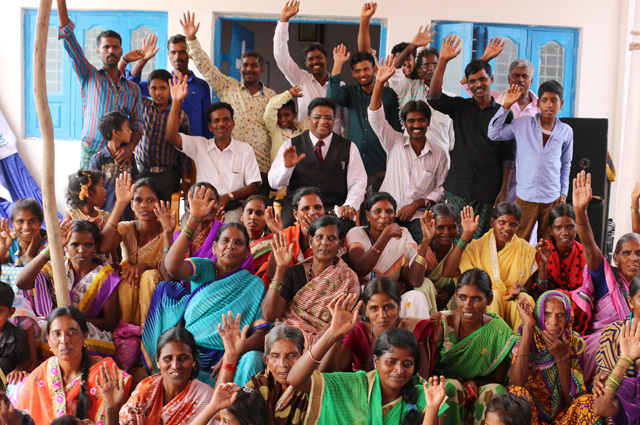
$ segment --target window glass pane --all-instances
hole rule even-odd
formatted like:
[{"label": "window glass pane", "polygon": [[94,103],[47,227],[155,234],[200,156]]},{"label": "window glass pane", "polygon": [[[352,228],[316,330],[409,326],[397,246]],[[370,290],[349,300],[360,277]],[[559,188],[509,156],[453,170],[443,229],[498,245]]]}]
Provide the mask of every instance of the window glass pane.
[{"label": "window glass pane", "polygon": [[56,27],[50,26],[48,29],[46,59],[46,85],[48,93],[60,93],[62,90],[62,41],[58,39],[58,31]]},{"label": "window glass pane", "polygon": [[92,65],[99,69],[102,68],[102,62],[99,57],[97,53],[97,48],[96,39],[98,35],[105,29],[100,26],[94,26],[89,29],[84,31],[84,44],[83,49],[85,56],[89,61]]},{"label": "window glass pane", "polygon": [[540,47],[539,80],[539,84],[551,80],[556,80],[563,86],[564,67],[565,47],[554,41],[550,41],[550,42]]},{"label": "window glass pane", "polygon": [[518,46],[511,38],[502,38],[506,42],[503,51],[495,58],[493,71],[494,77],[494,90],[504,91],[509,87],[508,82],[508,73],[510,64],[518,58]]},{"label": "window glass pane", "polygon": [[458,70],[464,71],[464,66],[467,64],[463,64],[463,56],[465,40],[459,36],[460,44],[458,47],[461,53],[447,64],[447,72],[444,73],[443,84],[444,89],[458,96],[461,92],[460,81],[465,72],[460,73]]},{"label": "window glass pane", "polygon": [[[131,32],[131,49],[137,49],[142,47],[144,37],[154,32],[148,27],[143,25],[132,31]],[[147,80],[148,76],[152,71],[156,69],[156,58],[155,56],[150,60],[148,61],[145,67],[142,72],[141,77],[141,81]]]}]

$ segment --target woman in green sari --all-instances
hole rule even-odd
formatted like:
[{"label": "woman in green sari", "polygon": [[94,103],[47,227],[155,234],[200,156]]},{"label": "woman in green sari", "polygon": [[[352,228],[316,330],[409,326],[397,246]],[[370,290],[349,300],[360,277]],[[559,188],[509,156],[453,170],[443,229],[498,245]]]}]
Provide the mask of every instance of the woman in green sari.
[{"label": "woman in green sari", "polygon": [[431,320],[437,323],[434,338],[436,342],[436,357],[434,374],[447,376],[446,385],[448,410],[443,424],[462,424],[472,413],[472,423],[477,424],[483,423],[488,402],[494,394],[507,393],[504,386],[511,349],[517,339],[504,320],[494,314],[486,314],[486,309],[493,299],[491,280],[488,274],[480,269],[470,269],[461,275],[455,295],[458,309],[439,312],[432,316]]},{"label": "woman in green sari", "polygon": [[[295,363],[288,376],[290,384],[295,388],[309,394],[309,404],[307,410],[306,424],[347,424],[365,425],[391,424],[418,425],[426,405],[424,394],[424,389],[415,373],[419,368],[421,359],[417,341],[410,331],[403,329],[394,329],[383,332],[377,340],[373,352],[375,369],[370,372],[359,371],[354,373],[320,373],[316,369],[322,358],[337,341],[341,341],[345,335],[354,329],[358,321],[358,312],[362,304],[361,300],[356,306],[357,294],[340,294],[329,303],[332,318],[331,325],[309,350]],[[442,410],[447,408],[445,404]]]}]

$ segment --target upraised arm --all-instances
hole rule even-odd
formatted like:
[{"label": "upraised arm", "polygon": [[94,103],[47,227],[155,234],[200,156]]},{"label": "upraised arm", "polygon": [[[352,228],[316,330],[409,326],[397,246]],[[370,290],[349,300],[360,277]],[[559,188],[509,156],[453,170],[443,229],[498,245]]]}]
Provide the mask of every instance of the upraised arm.
[{"label": "upraised arm", "polygon": [[636,233],[640,233],[640,183],[636,182],[633,190],[631,195],[632,223],[632,231]]},{"label": "upraised arm", "polygon": [[61,28],[66,26],[69,22],[68,12],[67,9],[66,0],[57,0],[57,4],[59,21],[59,25]]},{"label": "upraised arm", "polygon": [[417,48],[426,46],[433,42],[433,36],[435,35],[435,31],[432,31],[432,25],[428,25],[424,27],[424,31],[421,25],[418,32],[414,37],[411,43],[396,57],[395,64],[395,68],[401,68],[403,64],[408,58]]},{"label": "upraised arm", "polygon": [[438,63],[431,81],[430,90],[430,94],[433,95],[438,94],[442,92],[444,74],[448,62],[458,56],[462,49],[458,48],[461,40],[453,34],[446,37],[443,42]]},{"label": "upraised arm", "polygon": [[597,270],[603,261],[603,255],[599,247],[597,246],[589,220],[587,212],[587,208],[592,197],[591,178],[591,174],[587,173],[583,170],[573,179],[573,205],[576,217],[576,222],[578,234],[584,247],[585,261],[590,270]]},{"label": "upraised arm", "polygon": [[464,249],[460,246],[465,246],[470,243],[479,225],[479,215],[474,217],[474,209],[470,206],[465,206],[461,214],[462,221],[461,223],[463,230],[462,234],[460,237],[461,242],[454,243],[453,248],[449,255],[447,257],[443,266],[443,275],[446,277],[456,277],[460,275],[460,271],[459,267],[462,254]]},{"label": "upraised arm", "polygon": [[371,52],[371,41],[369,27],[370,29],[370,20],[376,12],[377,8],[377,3],[373,2],[368,2],[363,5],[361,12],[361,16],[358,34],[357,39],[358,51]]},{"label": "upraised arm", "polygon": [[[504,40],[499,37],[492,37],[489,42],[483,54],[479,59],[488,62],[498,56],[502,51],[506,43],[506,39]],[[461,85],[467,84],[467,79],[464,75],[461,81]]]},{"label": "upraised arm", "polygon": [[340,44],[334,48],[333,53],[334,61],[334,65],[332,71],[332,76],[340,75],[342,71],[344,65],[350,58],[350,52],[347,52],[346,46],[344,44]]},{"label": "upraised arm", "polygon": [[377,71],[375,83],[370,102],[370,110],[375,111],[382,107],[382,93],[387,82],[395,73],[396,67],[394,64],[394,55],[392,54],[381,60]]},{"label": "upraised arm", "polygon": [[261,306],[263,318],[268,321],[275,321],[282,313],[286,306],[286,300],[282,297],[281,293],[284,282],[285,276],[293,257],[293,244],[289,242],[284,234],[280,233],[274,233],[271,243],[272,249],[271,258],[275,259],[276,265],[276,270]]},{"label": "upraised arm", "polygon": [[152,33],[143,39],[142,47],[139,50],[140,57],[133,65],[131,70],[130,75],[135,76],[141,74],[144,67],[147,63],[150,60],[156,55],[159,49],[157,46],[157,34]]},{"label": "upraised arm", "polygon": [[100,240],[98,252],[105,253],[113,252],[121,242],[121,236],[117,229],[119,222],[126,207],[130,203],[134,196],[135,186],[132,181],[131,176],[127,171],[121,174],[116,179],[116,189],[115,187],[116,202],[108,221],[100,232]]},{"label": "upraised arm", "polygon": [[182,139],[179,133],[180,119],[180,113],[182,109],[182,103],[188,94],[188,85],[187,81],[189,76],[178,73],[169,82],[172,100],[170,112],[167,121],[165,136],[170,143],[181,151],[183,146]]}]

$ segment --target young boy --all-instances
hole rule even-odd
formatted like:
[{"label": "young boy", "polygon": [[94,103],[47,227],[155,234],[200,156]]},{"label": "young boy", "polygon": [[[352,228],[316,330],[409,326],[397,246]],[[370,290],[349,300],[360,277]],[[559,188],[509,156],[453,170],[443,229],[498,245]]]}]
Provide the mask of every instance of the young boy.
[{"label": "young boy", "polygon": [[497,394],[492,397],[487,407],[486,420],[486,425],[530,425],[532,422],[532,416],[531,405],[526,398],[514,394],[509,393],[505,394]]},{"label": "young boy", "polygon": [[538,239],[549,239],[547,225],[549,212],[555,205],[565,202],[569,186],[569,176],[573,152],[573,132],[570,126],[560,121],[557,116],[563,105],[563,88],[557,81],[548,81],[540,85],[538,92],[538,106],[541,112],[533,116],[521,116],[508,125],[504,123],[511,106],[520,98],[522,87],[513,84],[506,94],[503,105],[490,122],[487,135],[493,140],[503,140],[516,139],[517,151],[516,165],[517,173],[516,202],[522,210],[523,216],[517,232],[517,237],[529,240],[535,223],[538,223]]},{"label": "young boy", "polygon": [[[32,357],[30,352],[28,332],[23,329],[17,327],[8,320],[14,314],[16,310],[13,306],[14,298],[14,292],[10,285],[0,281],[0,368],[10,383],[18,381],[36,366],[36,357],[34,352]],[[35,337],[32,343],[35,349]]]},{"label": "young boy", "polygon": [[[126,115],[119,112],[110,112],[102,116],[98,124],[98,128],[102,135],[108,142],[106,147],[91,158],[89,169],[101,171],[104,175],[104,187],[107,192],[106,200],[102,209],[111,213],[115,204],[115,190],[116,178],[125,171],[131,174],[132,180],[136,180],[139,176],[139,174],[134,154],[131,154],[129,164],[125,163],[121,166],[116,162],[115,157],[118,149],[126,145],[130,142],[132,131],[129,126],[129,120]],[[128,221],[133,219],[133,212],[128,205],[122,217],[122,221]]]}]

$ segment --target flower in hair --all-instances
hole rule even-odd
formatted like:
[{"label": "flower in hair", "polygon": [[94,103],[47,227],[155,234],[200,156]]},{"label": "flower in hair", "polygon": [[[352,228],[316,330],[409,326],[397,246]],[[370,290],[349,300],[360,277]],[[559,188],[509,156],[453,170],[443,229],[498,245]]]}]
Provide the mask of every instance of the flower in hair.
[{"label": "flower in hair", "polygon": [[81,189],[78,196],[80,200],[84,200],[85,198],[89,196],[89,189],[92,183],[90,179],[86,184],[82,184],[81,182],[80,187]]},{"label": "flower in hair", "polygon": [[417,411],[417,405],[415,404],[408,404],[406,405],[407,411],[409,411],[413,410]]}]

